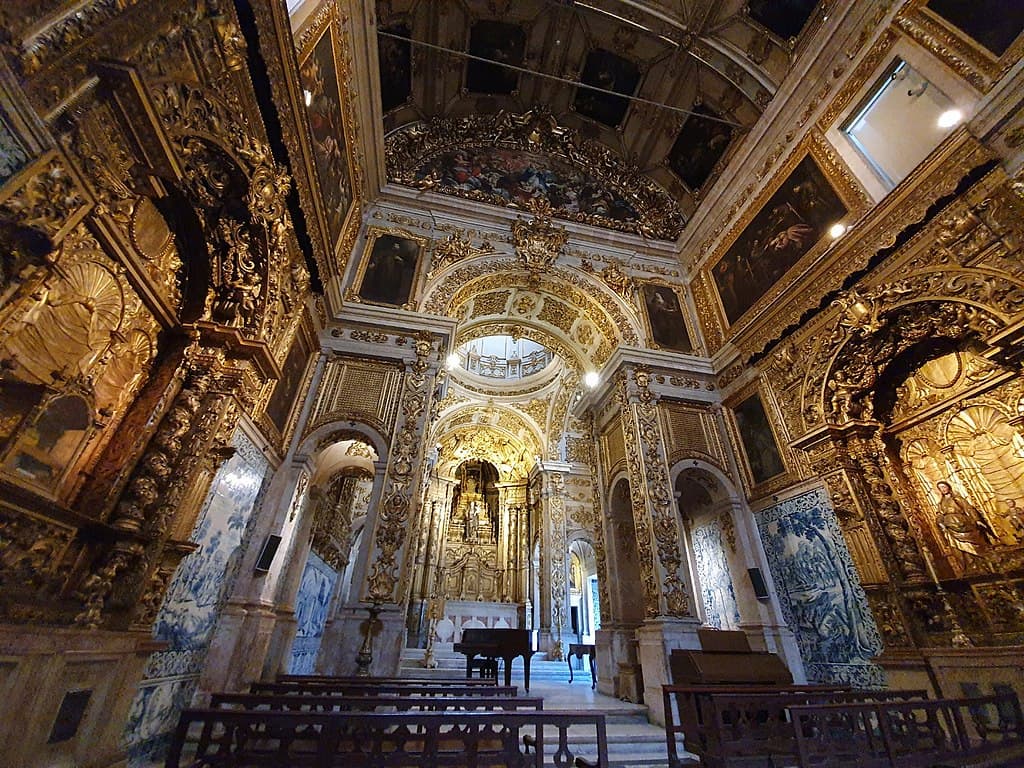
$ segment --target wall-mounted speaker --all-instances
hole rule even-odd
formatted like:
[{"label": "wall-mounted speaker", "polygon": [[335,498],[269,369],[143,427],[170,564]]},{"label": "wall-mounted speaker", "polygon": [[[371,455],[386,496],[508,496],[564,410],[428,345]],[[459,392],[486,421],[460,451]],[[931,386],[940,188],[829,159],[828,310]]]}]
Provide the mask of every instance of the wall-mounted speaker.
[{"label": "wall-mounted speaker", "polygon": [[273,534],[269,534],[266,540],[258,560],[254,568],[255,572],[264,573],[269,572],[270,568],[280,544],[282,540],[281,536]]},{"label": "wall-mounted speaker", "polygon": [[756,599],[767,599],[770,597],[768,588],[762,572],[759,568],[749,568],[748,573]]}]

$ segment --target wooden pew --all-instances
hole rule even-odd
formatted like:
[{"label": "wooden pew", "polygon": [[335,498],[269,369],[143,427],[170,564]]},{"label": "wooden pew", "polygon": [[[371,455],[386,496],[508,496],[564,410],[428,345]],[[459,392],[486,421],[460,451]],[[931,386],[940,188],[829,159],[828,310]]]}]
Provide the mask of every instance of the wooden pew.
[{"label": "wooden pew", "polygon": [[[323,768],[372,766],[376,768],[428,768],[454,766],[469,768],[543,768],[545,751],[554,753],[550,764],[558,768],[569,768],[578,762],[569,747],[568,728],[593,727],[599,753],[590,765],[607,768],[607,737],[603,714],[592,713],[540,711],[447,712],[329,713],[297,713],[263,710],[221,709],[188,709],[182,713],[167,757],[166,768],[265,768]],[[535,747],[533,754],[521,743],[526,735]],[[189,732],[198,729],[200,735],[190,743]]]},{"label": "wooden pew", "polygon": [[976,698],[827,704],[794,706],[790,709],[797,743],[797,763],[803,768],[1018,768],[1024,764],[1024,720],[1016,694],[1010,693]]},{"label": "wooden pew", "polygon": [[304,695],[383,696],[518,696],[517,686],[504,686],[462,685],[460,680],[460,685],[420,685],[348,683],[335,684],[321,683],[316,684],[294,683],[271,683],[259,682],[251,684],[250,693]]},{"label": "wooden pew", "polygon": [[715,760],[715,753],[709,753],[709,745],[717,744],[717,739],[710,731],[714,720],[710,707],[712,697],[718,695],[740,694],[746,696],[760,694],[776,696],[836,693],[849,689],[835,686],[808,686],[746,685],[736,686],[714,685],[664,685],[662,689],[667,743],[670,768],[678,768],[693,762],[680,759],[679,740],[683,740],[683,748],[704,760]]},{"label": "wooden pew", "polygon": [[440,711],[543,710],[543,699],[538,697],[491,697],[479,696],[463,697],[421,696],[410,697],[392,696],[339,696],[254,694],[250,693],[213,693],[208,708],[230,708],[248,710],[265,710],[295,712],[334,712],[411,711]]},{"label": "wooden pew", "polygon": [[495,685],[494,680],[480,679],[476,678],[468,680],[460,675],[449,678],[435,677],[367,677],[345,676],[311,675],[277,675],[276,682],[285,683],[329,684],[348,684],[365,685],[376,684],[399,685],[449,685],[453,684],[462,685]]},{"label": "wooden pew", "polygon": [[708,739],[704,760],[708,765],[732,766],[791,765],[796,763],[797,745],[791,714],[794,705],[903,701],[926,699],[928,694],[922,690],[853,690],[846,691],[790,692],[782,695],[765,693],[713,694],[708,701],[706,731]]}]

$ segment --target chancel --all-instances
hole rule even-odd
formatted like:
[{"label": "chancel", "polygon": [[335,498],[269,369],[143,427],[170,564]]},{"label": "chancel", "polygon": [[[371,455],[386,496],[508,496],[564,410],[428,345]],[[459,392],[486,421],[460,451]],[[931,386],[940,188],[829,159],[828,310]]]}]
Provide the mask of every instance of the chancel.
[{"label": "chancel", "polygon": [[[487,709],[525,748],[516,728],[593,729],[593,755],[607,761],[603,711],[635,718],[634,744],[656,732],[649,766],[682,760],[674,742],[678,713],[736,723],[745,695],[662,688],[676,683],[770,685],[782,722],[827,718],[828,706],[965,720],[964,751],[1021,721],[1018,696],[1024,695],[1024,12],[1020,2],[633,0],[32,0],[0,3],[0,766],[139,766],[164,764],[182,712],[214,734],[256,722],[267,729],[285,715],[232,696],[435,695],[444,680],[457,710]],[[433,722],[425,712],[363,714],[350,722],[368,732]],[[796,743],[820,727],[794,733],[787,765],[836,746]],[[677,748],[715,760],[702,730]],[[516,706],[499,683],[533,686]],[[465,703],[476,685],[490,686],[488,705]]]}]

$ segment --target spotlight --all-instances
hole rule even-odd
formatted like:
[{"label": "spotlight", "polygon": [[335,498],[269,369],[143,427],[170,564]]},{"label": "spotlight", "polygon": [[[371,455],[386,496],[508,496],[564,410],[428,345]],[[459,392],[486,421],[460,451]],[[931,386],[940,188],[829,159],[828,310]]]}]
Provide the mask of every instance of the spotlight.
[{"label": "spotlight", "polygon": [[591,389],[596,388],[600,381],[600,377],[598,373],[593,371],[585,373],[584,380],[584,384]]},{"label": "spotlight", "polygon": [[959,124],[963,118],[963,114],[961,110],[957,109],[950,109],[943,112],[939,117],[937,121],[938,128],[950,128]]},{"label": "spotlight", "polygon": [[829,233],[832,239],[837,239],[846,233],[847,229],[846,225],[838,222],[830,226]]},{"label": "spotlight", "polygon": [[447,356],[446,361],[446,365],[449,370],[453,370],[459,367],[460,363],[460,356],[456,353],[452,353]]},{"label": "spotlight", "polygon": [[304,102],[307,107],[311,105],[313,98],[313,93],[309,90],[303,90]]}]

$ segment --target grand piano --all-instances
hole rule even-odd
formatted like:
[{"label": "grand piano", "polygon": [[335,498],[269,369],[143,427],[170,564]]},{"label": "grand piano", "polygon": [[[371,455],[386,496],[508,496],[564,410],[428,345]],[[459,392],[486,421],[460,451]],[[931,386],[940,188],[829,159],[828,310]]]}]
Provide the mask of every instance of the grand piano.
[{"label": "grand piano", "polygon": [[524,661],[524,672],[525,690],[529,692],[530,680],[530,662],[534,651],[532,645],[532,631],[524,629],[502,628],[468,628],[463,630],[461,642],[454,644],[453,651],[466,655],[467,678],[471,677],[472,663],[477,656],[491,660],[502,658],[504,662],[504,685],[511,685],[512,662],[517,656],[522,656]]}]

